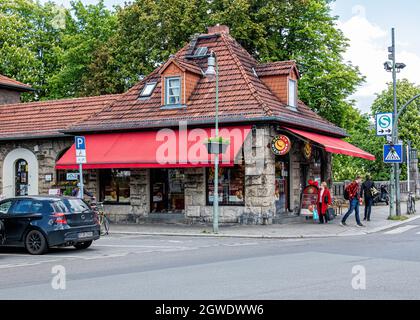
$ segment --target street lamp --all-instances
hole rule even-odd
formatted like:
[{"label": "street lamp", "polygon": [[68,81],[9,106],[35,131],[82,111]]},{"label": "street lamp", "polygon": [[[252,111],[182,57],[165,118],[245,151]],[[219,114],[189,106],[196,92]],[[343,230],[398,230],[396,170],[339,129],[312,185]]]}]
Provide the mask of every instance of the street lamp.
[{"label": "street lamp", "polygon": [[[395,130],[392,131],[392,144],[398,144],[398,128],[396,124],[398,119],[397,102],[397,81],[396,74],[407,66],[403,63],[396,63],[395,36],[395,30],[396,29],[392,28],[392,46],[388,47],[388,52],[390,53],[388,57],[391,61],[386,61],[384,64],[384,69],[388,72],[392,72],[393,80],[393,102],[394,112],[393,110],[394,126]],[[395,212],[398,217],[401,213],[399,194],[399,163],[392,164],[391,173],[390,211],[389,215],[391,216],[393,212],[394,198],[395,200]],[[394,189],[391,187],[394,186]]]},{"label": "street lamp", "polygon": [[[216,92],[215,127],[215,135],[217,139],[219,134],[218,119],[218,114],[219,92],[219,72],[216,53],[211,52],[208,58],[208,66],[206,71],[205,76],[211,80],[216,79]],[[214,181],[213,204],[213,232],[218,234],[219,228],[218,224],[219,212],[219,206],[218,185],[219,157],[219,153],[215,152],[214,155]]]}]

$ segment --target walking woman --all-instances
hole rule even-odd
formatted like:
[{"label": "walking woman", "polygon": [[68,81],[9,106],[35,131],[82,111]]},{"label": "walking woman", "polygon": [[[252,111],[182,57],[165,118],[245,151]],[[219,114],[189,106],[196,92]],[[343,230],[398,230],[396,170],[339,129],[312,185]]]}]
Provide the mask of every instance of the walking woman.
[{"label": "walking woman", "polygon": [[331,198],[331,194],[327,186],[327,185],[326,181],[322,182],[320,187],[319,190],[317,200],[317,206],[319,217],[319,222],[320,224],[327,223],[328,223],[328,219],[326,214],[327,212],[328,207],[331,203],[332,202]]}]

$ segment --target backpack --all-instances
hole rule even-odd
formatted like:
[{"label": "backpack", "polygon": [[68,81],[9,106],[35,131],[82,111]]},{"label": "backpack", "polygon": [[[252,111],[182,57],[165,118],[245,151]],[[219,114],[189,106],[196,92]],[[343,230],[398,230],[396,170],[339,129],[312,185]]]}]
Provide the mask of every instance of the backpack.
[{"label": "backpack", "polygon": [[344,195],[343,195],[345,200],[350,200],[350,195],[348,189],[348,185],[344,190]]}]

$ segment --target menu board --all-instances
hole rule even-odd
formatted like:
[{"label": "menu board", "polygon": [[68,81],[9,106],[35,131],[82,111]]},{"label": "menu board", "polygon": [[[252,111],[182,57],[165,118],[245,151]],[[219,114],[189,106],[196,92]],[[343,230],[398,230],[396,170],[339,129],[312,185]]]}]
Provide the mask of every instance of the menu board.
[{"label": "menu board", "polygon": [[312,216],[313,214],[313,209],[317,207],[318,188],[316,186],[310,185],[303,189],[301,197],[301,202],[300,215],[305,216]]}]

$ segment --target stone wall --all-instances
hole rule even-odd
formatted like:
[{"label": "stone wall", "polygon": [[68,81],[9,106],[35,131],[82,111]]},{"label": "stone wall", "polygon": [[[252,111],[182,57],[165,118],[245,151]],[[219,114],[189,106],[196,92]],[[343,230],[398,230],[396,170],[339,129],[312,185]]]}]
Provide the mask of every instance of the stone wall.
[{"label": "stone wall", "polygon": [[150,169],[132,169],[130,177],[130,202],[131,206],[130,213],[136,215],[144,217],[148,216],[150,212]]},{"label": "stone wall", "polygon": [[[48,190],[55,187],[57,180],[57,173],[55,166],[57,159],[72,145],[73,141],[72,137],[67,138],[51,139],[43,139],[20,141],[4,141],[0,142],[0,162],[1,166],[0,175],[0,184],[3,189],[3,181],[2,177],[3,173],[3,166],[4,160],[8,153],[15,149],[22,148],[26,149],[33,153],[36,157],[38,162],[38,194],[48,194]],[[86,190],[95,194],[96,194],[97,190],[98,179],[96,170],[88,170],[84,172],[85,185]],[[46,176],[52,174],[52,181],[47,181]]]},{"label": "stone wall", "polygon": [[21,103],[20,102],[20,92],[4,89],[0,89],[0,105],[7,104]]}]

